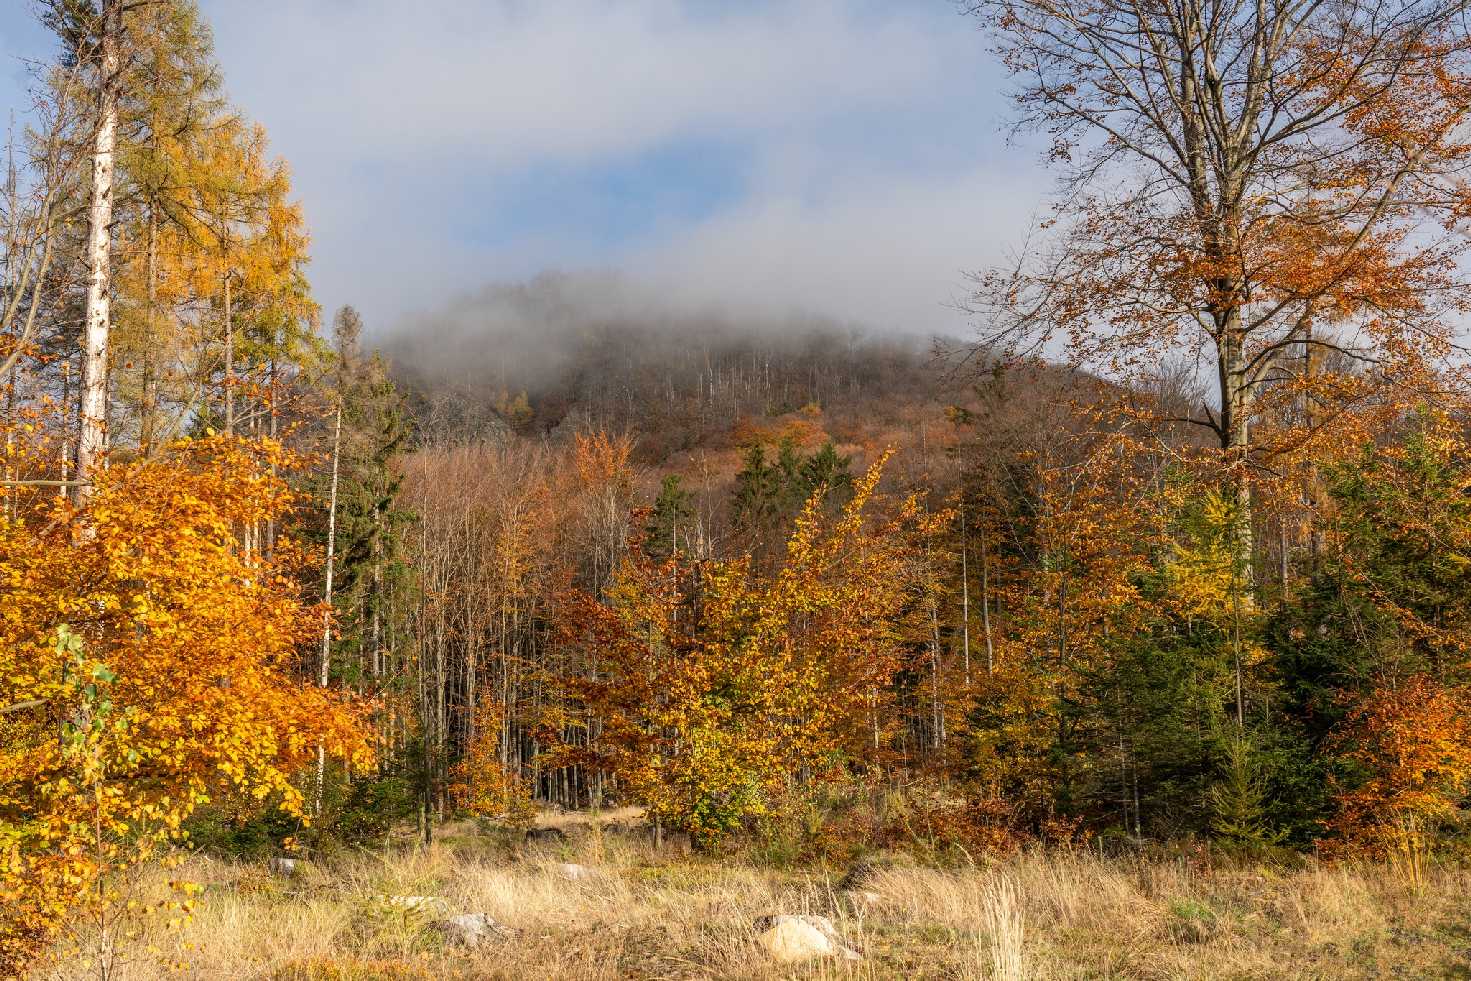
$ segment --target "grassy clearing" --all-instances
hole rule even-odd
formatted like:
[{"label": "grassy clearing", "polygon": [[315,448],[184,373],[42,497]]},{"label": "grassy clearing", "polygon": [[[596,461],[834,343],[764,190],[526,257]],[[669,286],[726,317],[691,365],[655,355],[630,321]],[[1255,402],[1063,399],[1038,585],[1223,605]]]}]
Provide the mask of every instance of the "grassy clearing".
[{"label": "grassy clearing", "polygon": [[[463,828],[432,846],[342,856],[280,879],[263,866],[192,856],[180,870],[149,872],[138,886],[141,894],[164,895],[171,876],[205,885],[192,922],[173,930],[158,924],[127,948],[116,978],[348,979],[879,978],[1283,978],[1471,977],[1471,910],[1465,905],[1471,874],[1439,869],[1416,891],[1377,867],[1327,866],[1284,872],[1258,868],[1204,870],[1186,861],[1119,860],[1078,853],[1034,853],[957,871],[894,863],[874,872],[857,895],[840,888],[843,870],[782,871],[723,859],[656,855],[640,839],[588,830],[563,842],[513,850]],[[826,914],[865,956],[860,963],[814,963],[794,968],[772,964],[754,942],[754,919],[775,912]],[[419,914],[385,909],[383,895],[441,896],[453,912],[484,911],[515,934],[472,951],[450,946]],[[579,862],[595,872],[585,881],[570,881],[559,866]],[[43,977],[94,977],[73,962]],[[182,971],[162,966],[171,959],[186,963]]]}]

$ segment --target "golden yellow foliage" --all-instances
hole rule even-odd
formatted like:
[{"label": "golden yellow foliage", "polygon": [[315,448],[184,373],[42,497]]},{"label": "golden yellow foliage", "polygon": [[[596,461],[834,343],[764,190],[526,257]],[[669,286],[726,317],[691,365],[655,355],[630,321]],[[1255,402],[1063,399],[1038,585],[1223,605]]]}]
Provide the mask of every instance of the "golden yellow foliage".
[{"label": "golden yellow foliage", "polygon": [[825,515],[820,492],[812,497],[797,520],[781,568],[767,578],[755,572],[748,558],[697,563],[690,567],[635,558],[626,563],[612,585],[607,606],[588,599],[573,610],[573,631],[581,643],[597,647],[604,669],[600,677],[576,683],[601,722],[601,738],[590,754],[655,814],[708,842],[768,813],[781,788],[793,778],[817,779],[845,767],[862,768],[886,743],[894,714],[884,711],[891,680],[904,662],[904,625],[914,586],[905,553],[906,534],[926,522],[914,501],[903,501],[886,520],[869,515],[883,460],[857,482],[853,498],[834,519]]},{"label": "golden yellow foliage", "polygon": [[364,765],[372,754],[358,709],[338,693],[301,683],[296,673],[298,655],[320,627],[320,610],[306,604],[289,573],[301,554],[285,539],[267,556],[240,547],[237,529],[282,517],[294,500],[277,471],[293,463],[278,444],[215,437],[176,445],[150,460],[112,467],[98,476],[91,502],[81,511],[60,498],[33,496],[0,521],[0,704],[7,712],[0,720],[0,967],[15,969],[73,905],[101,898],[98,880],[147,855],[156,843],[179,836],[182,823],[197,806],[228,793],[301,814],[302,795],[290,778],[321,744],[338,757]]}]

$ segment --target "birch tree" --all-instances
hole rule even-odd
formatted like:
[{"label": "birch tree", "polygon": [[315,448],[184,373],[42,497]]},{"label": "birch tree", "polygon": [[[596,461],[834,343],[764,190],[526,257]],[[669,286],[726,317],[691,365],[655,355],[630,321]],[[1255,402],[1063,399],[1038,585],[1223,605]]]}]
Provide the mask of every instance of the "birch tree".
[{"label": "birch tree", "polygon": [[123,0],[99,0],[98,5],[80,0],[50,0],[42,10],[47,23],[57,32],[78,64],[84,67],[94,103],[89,138],[92,162],[88,195],[89,205],[85,246],[87,279],[82,347],[81,407],[77,461],[78,499],[85,499],[90,493],[89,482],[106,449],[109,345],[112,320],[110,306],[115,161],[122,82],[124,23]]}]

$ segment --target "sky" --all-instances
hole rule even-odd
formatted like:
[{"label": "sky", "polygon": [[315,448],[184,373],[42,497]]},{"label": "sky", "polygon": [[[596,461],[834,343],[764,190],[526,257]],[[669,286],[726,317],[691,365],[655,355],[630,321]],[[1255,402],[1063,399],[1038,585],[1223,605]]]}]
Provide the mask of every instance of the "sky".
[{"label": "sky", "polygon": [[[546,271],[618,273],[661,296],[738,309],[825,315],[877,328],[964,334],[968,321],[954,306],[967,291],[966,273],[1006,259],[1042,208],[1048,184],[1036,147],[1006,141],[1007,83],[977,24],[943,0],[198,0],[214,31],[228,96],[269,131],[274,150],[288,161],[314,237],[311,278],[325,310],[352,302],[373,331],[390,331],[492,284],[523,281]],[[34,22],[30,0],[0,0],[0,104],[22,112],[28,101],[24,59],[49,56],[53,44]]]}]

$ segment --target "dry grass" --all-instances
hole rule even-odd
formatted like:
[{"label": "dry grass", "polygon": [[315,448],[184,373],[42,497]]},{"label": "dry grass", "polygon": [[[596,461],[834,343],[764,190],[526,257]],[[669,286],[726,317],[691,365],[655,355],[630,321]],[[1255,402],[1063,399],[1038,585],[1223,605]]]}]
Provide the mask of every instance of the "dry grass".
[{"label": "dry grass", "polygon": [[[1417,892],[1373,867],[1313,867],[1288,873],[1260,869],[1202,872],[1183,862],[1104,860],[1087,854],[1031,854],[960,872],[896,865],[879,872],[866,885],[878,898],[861,902],[837,890],[837,873],[785,872],[711,859],[660,858],[641,842],[591,831],[566,843],[510,855],[469,834],[422,849],[357,855],[302,869],[291,881],[271,876],[262,867],[195,856],[172,874],[206,885],[191,923],[172,931],[160,924],[134,944],[118,978],[331,979],[452,978],[559,979],[644,978],[1285,978],[1471,977],[1471,916],[1464,904],[1471,874],[1440,870]],[[818,963],[795,969],[771,965],[754,942],[753,920],[777,912],[826,914],[865,956],[860,963]],[[515,933],[473,952],[449,947],[419,916],[384,909],[384,894],[442,896],[454,911],[483,911]],[[557,866],[572,860],[596,871],[587,881],[568,881]],[[88,976],[74,963],[52,972],[57,979]],[[158,871],[142,888],[161,896],[166,875]],[[177,959],[187,966],[170,972],[160,962]]]}]

